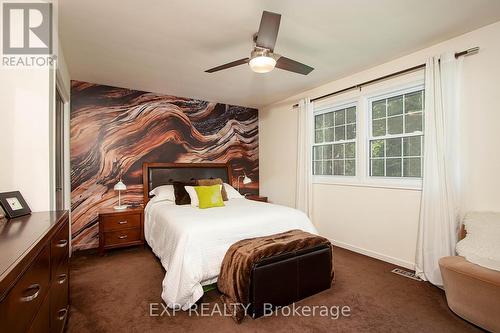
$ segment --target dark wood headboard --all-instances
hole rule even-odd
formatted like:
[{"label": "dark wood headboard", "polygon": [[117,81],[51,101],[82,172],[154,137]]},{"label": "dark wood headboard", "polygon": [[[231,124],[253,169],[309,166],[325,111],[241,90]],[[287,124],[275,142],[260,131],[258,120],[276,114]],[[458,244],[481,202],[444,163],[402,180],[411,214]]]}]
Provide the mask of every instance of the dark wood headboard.
[{"label": "dark wood headboard", "polygon": [[143,165],[143,195],[144,205],[146,205],[150,198],[149,192],[157,186],[166,185],[170,185],[174,182],[188,182],[195,179],[220,178],[227,183],[232,184],[232,174],[230,165],[223,163],[160,163],[156,162],[152,163],[146,162]]}]

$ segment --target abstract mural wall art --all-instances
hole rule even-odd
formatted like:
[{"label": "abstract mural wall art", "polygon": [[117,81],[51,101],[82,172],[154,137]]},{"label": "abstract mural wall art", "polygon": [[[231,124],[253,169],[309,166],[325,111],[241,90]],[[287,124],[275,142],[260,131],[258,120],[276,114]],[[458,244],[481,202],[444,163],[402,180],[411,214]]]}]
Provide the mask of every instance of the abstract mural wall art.
[{"label": "abstract mural wall art", "polygon": [[71,193],[73,250],[93,248],[98,246],[98,210],[116,205],[118,197],[112,187],[122,178],[128,189],[122,193],[122,201],[128,204],[142,203],[142,162],[173,162],[177,163],[230,162],[235,176],[246,173],[253,181],[244,188],[245,192],[258,193],[259,175],[258,110],[249,108],[133,90],[72,80],[71,91],[71,128],[70,133],[71,157]]}]

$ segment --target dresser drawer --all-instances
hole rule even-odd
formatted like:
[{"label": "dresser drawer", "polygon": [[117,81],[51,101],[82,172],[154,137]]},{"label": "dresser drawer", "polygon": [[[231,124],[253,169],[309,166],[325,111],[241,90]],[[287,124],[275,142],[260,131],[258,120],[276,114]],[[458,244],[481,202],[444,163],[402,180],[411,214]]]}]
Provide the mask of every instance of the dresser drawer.
[{"label": "dresser drawer", "polygon": [[130,214],[126,215],[101,216],[103,230],[104,232],[111,231],[120,230],[130,228],[139,228],[141,225],[141,214]]},{"label": "dresser drawer", "polygon": [[52,281],[50,297],[51,298],[50,307],[50,324],[52,333],[60,333],[63,329],[68,316],[69,292],[69,277],[68,260],[65,260],[60,264]]},{"label": "dresser drawer", "polygon": [[132,229],[127,229],[115,231],[108,232],[104,233],[104,246],[107,247],[125,244],[130,243],[141,242],[141,228],[130,228]]},{"label": "dresser drawer", "polygon": [[51,240],[51,258],[52,276],[53,279],[55,275],[55,271],[58,267],[60,263],[68,257],[69,251],[69,224],[67,220],[61,228]]},{"label": "dresser drawer", "polygon": [[32,323],[30,328],[28,332],[31,333],[44,333],[49,332],[50,326],[50,295],[47,295],[36,316]]},{"label": "dresser drawer", "polygon": [[39,310],[49,289],[50,277],[50,249],[47,244],[20,278],[0,305],[0,331],[12,333],[25,332],[29,327],[33,319]]}]

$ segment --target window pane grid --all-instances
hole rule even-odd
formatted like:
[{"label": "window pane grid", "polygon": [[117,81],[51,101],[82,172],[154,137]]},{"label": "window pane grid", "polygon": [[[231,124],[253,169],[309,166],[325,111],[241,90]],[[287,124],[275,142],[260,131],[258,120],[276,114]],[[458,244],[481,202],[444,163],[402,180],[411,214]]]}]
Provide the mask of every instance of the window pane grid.
[{"label": "window pane grid", "polygon": [[315,175],[340,175],[355,176],[355,142],[351,142],[349,143],[340,143],[324,145],[317,145],[313,147],[313,169]]},{"label": "window pane grid", "polygon": [[422,164],[423,160],[423,135],[417,136],[386,139],[378,139],[370,141],[370,175],[381,177],[421,177]]},{"label": "window pane grid", "polygon": [[315,138],[313,146],[313,175],[355,176],[356,135],[356,107],[352,106],[315,115]]},{"label": "window pane grid", "polygon": [[370,176],[381,177],[421,177],[423,149],[423,90],[416,91],[376,100],[371,102],[371,137],[369,141],[369,164]]},{"label": "window pane grid", "polygon": [[[371,102],[371,133],[372,137],[380,137],[388,135],[406,134],[417,133],[421,134],[423,130],[423,89],[415,92],[403,94],[398,96],[390,97]],[[416,105],[418,100],[421,105]]]}]

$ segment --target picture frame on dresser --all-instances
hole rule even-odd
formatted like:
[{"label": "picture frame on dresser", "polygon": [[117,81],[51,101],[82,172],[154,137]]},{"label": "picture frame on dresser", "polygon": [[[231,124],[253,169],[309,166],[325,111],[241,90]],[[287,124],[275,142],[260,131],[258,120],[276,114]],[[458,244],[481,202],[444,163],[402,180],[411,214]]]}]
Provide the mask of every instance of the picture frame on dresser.
[{"label": "picture frame on dresser", "polygon": [[12,191],[8,192],[4,192],[0,193],[0,205],[2,208],[6,218],[10,219],[27,215],[31,214],[31,210],[24,198],[19,191]]}]

